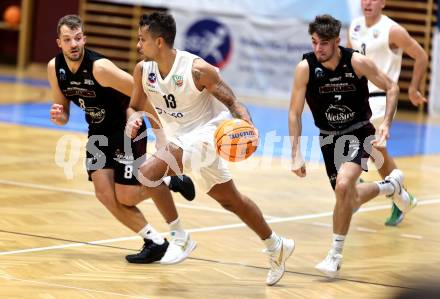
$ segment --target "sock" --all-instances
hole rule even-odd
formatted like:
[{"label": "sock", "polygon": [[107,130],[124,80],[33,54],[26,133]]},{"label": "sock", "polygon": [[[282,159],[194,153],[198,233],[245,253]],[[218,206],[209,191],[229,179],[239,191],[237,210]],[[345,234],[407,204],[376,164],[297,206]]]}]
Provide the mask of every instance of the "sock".
[{"label": "sock", "polygon": [[180,218],[176,218],[175,220],[169,223],[169,226],[171,233],[172,236],[181,239],[185,239],[187,234],[180,224]]},{"label": "sock", "polygon": [[262,241],[266,244],[267,250],[272,251],[276,250],[279,246],[281,243],[281,238],[274,232],[272,232],[272,233],[269,238],[268,238]]},{"label": "sock", "polygon": [[162,245],[164,242],[164,238],[149,224],[148,224],[138,232],[139,235],[145,239],[149,239],[153,241],[155,243],[159,245]]},{"label": "sock", "polygon": [[393,194],[394,192],[394,186],[388,181],[377,181],[375,182],[379,188],[379,195],[386,195],[388,196]]},{"label": "sock", "polygon": [[168,176],[163,178],[163,182],[168,186],[169,186],[171,181],[171,177]]},{"label": "sock", "polygon": [[344,244],[346,235],[333,234],[332,249],[335,252],[339,254],[342,254]]}]

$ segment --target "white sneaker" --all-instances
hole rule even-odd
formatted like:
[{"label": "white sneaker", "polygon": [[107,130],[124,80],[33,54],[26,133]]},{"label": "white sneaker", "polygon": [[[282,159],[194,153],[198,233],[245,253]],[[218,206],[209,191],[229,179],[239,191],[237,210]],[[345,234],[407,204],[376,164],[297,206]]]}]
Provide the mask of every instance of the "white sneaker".
[{"label": "white sneaker", "polygon": [[168,247],[166,252],[160,261],[161,264],[174,264],[179,263],[186,259],[189,255],[195,248],[197,243],[190,238],[190,234],[187,232],[184,238],[179,238],[175,237],[175,232],[171,232],[171,240]]},{"label": "white sneaker", "polygon": [[267,275],[266,284],[270,286],[274,285],[283,277],[285,270],[285,264],[286,260],[290,257],[294,250],[295,244],[294,240],[281,237],[281,243],[279,247],[273,251],[270,251],[266,249],[263,251],[269,254],[270,262],[270,269]]},{"label": "white sneaker", "polygon": [[327,276],[331,278],[334,278],[338,276],[342,264],[342,260],[343,256],[342,255],[337,253],[332,250],[331,249],[328,253],[327,257],[321,262],[315,266],[316,267],[314,268],[323,273]]},{"label": "white sneaker", "polygon": [[393,186],[395,191],[392,195],[393,201],[396,205],[403,213],[407,213],[417,205],[417,199],[408,193],[403,187],[404,177],[403,172],[398,169],[394,169],[385,179],[385,181],[389,181]]}]

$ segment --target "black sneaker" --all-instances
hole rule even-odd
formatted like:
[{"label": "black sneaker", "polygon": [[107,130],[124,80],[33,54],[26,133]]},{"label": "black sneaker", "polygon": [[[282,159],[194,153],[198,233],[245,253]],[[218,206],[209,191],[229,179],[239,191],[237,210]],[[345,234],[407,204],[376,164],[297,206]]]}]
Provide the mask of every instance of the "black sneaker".
[{"label": "black sneaker", "polygon": [[193,183],[190,177],[184,175],[183,174],[182,179],[177,176],[171,176],[171,178],[169,188],[171,190],[174,192],[179,192],[186,200],[191,201],[195,198],[195,188]]},{"label": "black sneaker", "polygon": [[155,244],[152,240],[148,239],[144,239],[144,244],[142,248],[139,253],[135,254],[127,255],[126,260],[131,263],[136,263],[143,264],[152,263],[156,261],[160,261],[164,255],[168,247],[169,243],[166,239],[162,245]]}]

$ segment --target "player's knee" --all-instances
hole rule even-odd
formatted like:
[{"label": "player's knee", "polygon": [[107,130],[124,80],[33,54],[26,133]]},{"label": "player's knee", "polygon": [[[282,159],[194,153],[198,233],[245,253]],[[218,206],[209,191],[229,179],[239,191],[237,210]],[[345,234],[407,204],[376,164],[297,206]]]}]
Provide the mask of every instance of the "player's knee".
[{"label": "player's knee", "polygon": [[132,206],[136,205],[137,201],[135,201],[133,196],[131,194],[123,193],[119,193],[116,198],[119,203],[126,206]]},{"label": "player's knee", "polygon": [[130,186],[126,185],[126,186],[119,188],[116,189],[116,199],[118,203],[127,206],[134,206],[138,204],[143,198],[143,189],[145,189],[137,185],[134,185]]},{"label": "player's knee", "polygon": [[335,191],[335,192],[338,196],[338,198],[344,199],[349,191],[351,187],[351,183],[348,179],[344,178],[339,178],[336,180]]},{"label": "player's knee", "polygon": [[109,191],[103,190],[98,190],[94,192],[96,197],[107,209],[112,210],[116,208],[116,199],[114,193]]}]

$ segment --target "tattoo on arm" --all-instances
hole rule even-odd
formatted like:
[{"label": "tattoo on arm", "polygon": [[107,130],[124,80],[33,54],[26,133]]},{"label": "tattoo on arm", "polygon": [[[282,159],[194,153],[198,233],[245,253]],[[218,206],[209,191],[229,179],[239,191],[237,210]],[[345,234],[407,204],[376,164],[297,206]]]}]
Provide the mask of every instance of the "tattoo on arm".
[{"label": "tattoo on arm", "polygon": [[194,79],[196,83],[198,83],[201,77],[201,72],[197,70],[193,70],[192,73]]},{"label": "tattoo on arm", "polygon": [[221,80],[216,84],[215,89],[211,93],[229,109],[233,117],[248,120],[250,120],[250,116],[248,114],[246,109],[237,101],[235,96],[233,92],[230,87]]}]

